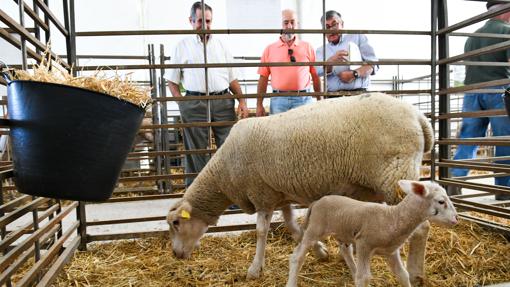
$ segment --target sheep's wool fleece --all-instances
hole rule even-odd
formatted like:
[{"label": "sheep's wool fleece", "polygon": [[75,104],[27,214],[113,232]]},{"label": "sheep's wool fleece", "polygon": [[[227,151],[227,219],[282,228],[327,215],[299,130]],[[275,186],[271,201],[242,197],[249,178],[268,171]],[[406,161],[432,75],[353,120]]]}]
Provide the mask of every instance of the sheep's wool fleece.
[{"label": "sheep's wool fleece", "polygon": [[234,126],[224,144],[211,159],[192,185],[190,194],[186,193],[185,197],[205,196],[206,188],[211,192],[224,194],[229,200],[240,205],[243,210],[248,213],[275,208],[285,203],[295,202],[307,205],[325,195],[334,193],[345,183],[361,185],[384,193],[389,203],[396,203],[397,182],[401,179],[418,180],[423,153],[431,149],[433,141],[432,129],[427,119],[412,106],[397,99],[381,93],[368,93],[363,95],[326,100],[294,109],[288,112],[261,118],[253,118],[242,120]]}]

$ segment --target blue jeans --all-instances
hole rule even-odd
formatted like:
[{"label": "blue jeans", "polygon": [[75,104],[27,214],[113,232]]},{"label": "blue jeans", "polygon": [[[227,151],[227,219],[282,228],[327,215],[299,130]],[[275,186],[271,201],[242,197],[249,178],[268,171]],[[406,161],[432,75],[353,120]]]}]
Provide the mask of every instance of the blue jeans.
[{"label": "blue jeans", "polygon": [[[463,118],[459,138],[485,137],[489,122],[494,136],[503,136],[510,135],[510,120],[508,116],[502,116],[498,117]],[[495,109],[504,109],[504,102],[501,94],[489,93],[469,93],[464,96],[462,111],[467,112]],[[459,145],[455,154],[454,159],[468,159],[475,158],[478,146],[472,145]],[[510,155],[510,146],[496,146],[495,151],[495,156],[505,156]],[[510,186],[510,176],[505,177],[495,177],[495,185]],[[468,174],[468,169],[453,168],[451,171],[452,176],[464,176]],[[510,164],[510,161],[498,161],[499,164]],[[498,89],[506,87],[504,87],[492,87]]]},{"label": "blue jeans", "polygon": [[288,96],[284,97],[272,97],[270,101],[270,113],[271,115],[285,112],[292,109],[312,102],[312,97],[310,96]]}]

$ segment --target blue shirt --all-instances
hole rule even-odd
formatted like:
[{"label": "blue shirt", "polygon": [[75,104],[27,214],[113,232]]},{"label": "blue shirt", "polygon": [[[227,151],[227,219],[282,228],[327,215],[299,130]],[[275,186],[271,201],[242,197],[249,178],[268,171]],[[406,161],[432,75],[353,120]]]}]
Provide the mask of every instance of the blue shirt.
[{"label": "blue shirt", "polygon": [[[340,40],[337,44],[329,43],[326,44],[326,60],[338,51],[343,50],[349,51],[349,42],[351,42],[358,46],[361,55],[362,61],[377,61],[378,59],[375,54],[373,47],[368,43],[368,39],[365,35],[359,34],[342,34]],[[370,77],[360,77],[349,83],[345,83],[341,81],[337,74],[341,72],[349,69],[349,65],[344,65],[340,66],[332,66],[332,73],[327,75],[327,91],[350,90],[369,87],[370,82]],[[323,45],[316,50],[316,61],[324,61],[323,52]],[[324,71],[323,66],[316,66],[319,76],[324,76]],[[374,75],[379,66],[373,65],[374,70],[372,75]]]}]

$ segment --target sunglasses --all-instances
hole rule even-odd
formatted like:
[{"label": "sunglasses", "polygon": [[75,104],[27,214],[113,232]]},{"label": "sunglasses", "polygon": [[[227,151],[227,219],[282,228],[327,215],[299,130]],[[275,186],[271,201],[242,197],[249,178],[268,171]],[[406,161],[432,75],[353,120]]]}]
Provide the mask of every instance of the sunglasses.
[{"label": "sunglasses", "polygon": [[290,61],[292,62],[296,62],[296,59],[293,55],[293,49],[288,49],[288,54],[290,57]]}]

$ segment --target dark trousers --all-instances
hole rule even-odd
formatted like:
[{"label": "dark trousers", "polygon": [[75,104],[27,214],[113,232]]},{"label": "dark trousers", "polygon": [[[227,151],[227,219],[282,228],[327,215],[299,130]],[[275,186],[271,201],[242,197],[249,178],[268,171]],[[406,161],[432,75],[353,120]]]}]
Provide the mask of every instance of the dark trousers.
[{"label": "dark trousers", "polygon": [[[182,101],[178,102],[181,118],[183,123],[202,122],[207,122],[207,100],[194,100],[190,101]],[[235,121],[236,117],[234,99],[222,99],[220,100],[210,100],[211,104],[211,122],[226,121]],[[208,127],[191,127],[184,129],[184,145],[186,150],[202,149],[206,149],[208,145]],[[199,173],[210,159],[210,155],[206,154],[187,154],[185,157],[185,173]],[[220,127],[212,127],[216,144],[218,148],[222,145],[229,133],[231,126],[222,126]],[[194,178],[185,178],[185,184],[187,188],[192,183]]]}]

